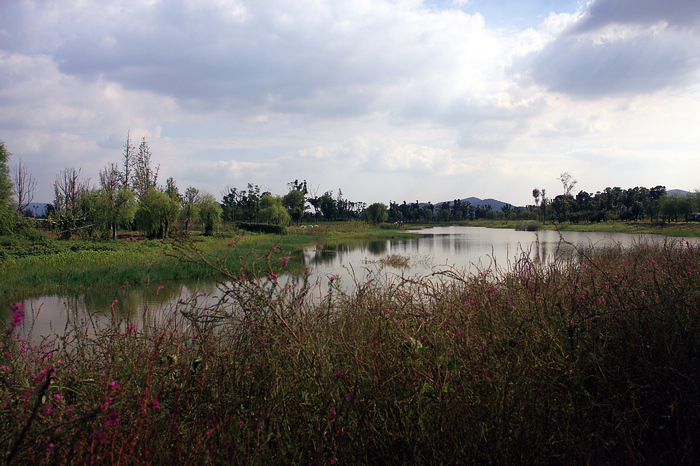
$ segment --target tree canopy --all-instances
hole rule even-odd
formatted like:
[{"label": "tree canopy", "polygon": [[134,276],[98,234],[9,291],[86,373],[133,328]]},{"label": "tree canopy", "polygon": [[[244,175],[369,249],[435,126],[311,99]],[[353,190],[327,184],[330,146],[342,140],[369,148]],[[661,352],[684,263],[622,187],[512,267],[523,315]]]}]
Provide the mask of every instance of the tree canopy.
[{"label": "tree canopy", "polygon": [[13,192],[12,183],[10,176],[10,170],[8,165],[9,159],[11,154],[7,150],[3,141],[0,139],[0,234],[10,234],[14,227],[17,217],[13,204],[12,196]]}]

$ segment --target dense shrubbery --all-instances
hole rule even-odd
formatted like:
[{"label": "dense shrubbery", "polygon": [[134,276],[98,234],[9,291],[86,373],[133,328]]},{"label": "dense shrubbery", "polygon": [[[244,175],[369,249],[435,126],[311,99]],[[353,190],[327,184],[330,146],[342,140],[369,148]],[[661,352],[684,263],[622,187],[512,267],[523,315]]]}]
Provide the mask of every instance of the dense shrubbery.
[{"label": "dense shrubbery", "polygon": [[254,232],[266,233],[273,234],[278,234],[282,235],[287,233],[287,227],[282,225],[276,225],[264,223],[256,223],[240,222],[236,222],[236,227],[242,230]]},{"label": "dense shrubbery", "polygon": [[[170,320],[139,325],[118,321],[92,335],[88,324],[80,324],[55,341],[33,346],[18,334],[21,309],[15,308],[13,322],[3,337],[0,358],[0,443],[5,462],[41,464],[70,462],[279,464],[284,463],[420,464],[431,463],[696,463],[700,455],[694,439],[700,427],[700,370],[700,247],[671,242],[663,246],[641,244],[629,250],[608,250],[591,257],[581,251],[580,261],[543,266],[524,259],[509,273],[486,272],[467,276],[448,269],[424,280],[372,277],[347,295],[330,276],[330,292],[314,300],[303,275],[283,285],[269,266],[288,258],[272,254],[263,265],[231,273],[225,301],[205,310],[183,304]],[[196,259],[197,251],[185,247],[184,255]]]}]

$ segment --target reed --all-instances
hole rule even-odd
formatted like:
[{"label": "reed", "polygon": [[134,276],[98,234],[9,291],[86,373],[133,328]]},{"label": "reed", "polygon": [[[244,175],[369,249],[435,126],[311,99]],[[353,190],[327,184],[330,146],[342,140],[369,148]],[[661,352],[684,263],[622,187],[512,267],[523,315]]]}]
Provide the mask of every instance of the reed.
[{"label": "reed", "polygon": [[[377,273],[348,293],[330,276],[330,291],[319,296],[303,272],[287,282],[279,281],[274,268],[287,262],[276,244],[240,268],[229,268],[225,260],[184,243],[174,247],[184,261],[205,264],[226,277],[226,294],[219,303],[203,309],[183,302],[165,319],[148,321],[141,326],[115,320],[105,326],[89,320],[67,329],[65,334],[32,346],[18,309],[3,336],[0,357],[0,446],[5,462],[40,464],[50,463],[405,464],[520,463],[591,464],[612,463],[696,463],[700,457],[695,439],[700,427],[700,308],[700,247],[669,241],[664,245],[640,244],[593,253],[581,250],[578,258],[542,266],[523,256],[509,272],[487,270],[471,275],[449,268],[417,280]],[[245,247],[232,241],[231,255],[243,255]]]}]

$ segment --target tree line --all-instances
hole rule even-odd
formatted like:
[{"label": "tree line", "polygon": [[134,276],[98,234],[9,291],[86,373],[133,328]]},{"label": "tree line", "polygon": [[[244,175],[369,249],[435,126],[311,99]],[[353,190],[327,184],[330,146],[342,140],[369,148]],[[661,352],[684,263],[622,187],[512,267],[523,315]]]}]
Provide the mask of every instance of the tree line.
[{"label": "tree line", "polygon": [[[116,238],[119,230],[144,232],[151,238],[166,238],[174,225],[186,231],[194,225],[201,227],[205,235],[211,235],[222,221],[244,224],[298,225],[308,222],[362,220],[375,224],[384,222],[405,223],[455,222],[480,219],[512,219],[576,223],[612,220],[642,220],[687,221],[695,218],[700,207],[700,192],[691,193],[685,196],[669,195],[664,186],[629,188],[609,187],[593,194],[582,191],[572,195],[576,180],[566,172],[560,175],[564,193],[549,199],[545,189],[533,188],[534,204],[519,208],[506,203],[498,212],[489,205],[474,205],[467,201],[458,199],[440,204],[396,202],[367,204],[346,199],[340,189],[335,197],[332,190],[319,194],[318,189],[310,188],[306,180],[288,182],[288,193],[282,196],[262,191],[259,185],[248,183],[246,189],[229,186],[223,190],[220,203],[212,194],[189,185],[182,194],[171,176],[163,185],[159,183],[159,165],[154,165],[152,153],[145,137],[136,147],[128,134],[120,162],[108,163],[99,173],[97,185],[82,176],[80,169],[66,168],[57,175],[54,184],[54,200],[48,209],[47,220],[60,237],[101,235]],[[0,140],[0,234],[11,234],[24,216],[33,216],[27,208],[32,201],[36,182],[20,159],[12,174],[8,165],[10,154]]]}]

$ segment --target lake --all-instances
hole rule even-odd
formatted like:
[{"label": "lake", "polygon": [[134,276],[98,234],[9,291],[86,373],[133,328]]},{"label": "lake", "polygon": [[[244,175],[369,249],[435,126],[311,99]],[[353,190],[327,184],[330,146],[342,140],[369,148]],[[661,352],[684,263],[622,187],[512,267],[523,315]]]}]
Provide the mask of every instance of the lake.
[{"label": "lake", "polygon": [[[533,261],[546,262],[569,255],[577,248],[601,248],[617,245],[628,246],[640,241],[687,241],[656,235],[631,235],[627,234],[541,231],[532,232],[474,227],[447,226],[412,230],[415,238],[396,240],[376,240],[354,241],[341,244],[312,246],[303,250],[303,257],[295,258],[311,271],[311,280],[317,283],[318,296],[323,296],[332,276],[349,292],[355,281],[363,281],[370,274],[395,275],[415,277],[426,276],[437,270],[452,267],[472,273],[489,270],[508,270],[515,260],[526,253]],[[28,332],[34,322],[33,337],[62,332],[67,322],[82,321],[92,314],[106,318],[113,316],[138,322],[142,320],[145,313],[165,313],[195,295],[199,304],[214,303],[220,294],[214,281],[185,281],[147,284],[66,296],[46,296],[24,300],[24,305],[29,317],[23,325],[23,331]],[[392,266],[391,258],[409,262],[407,266]],[[694,243],[700,242],[698,238],[688,240]]]}]

